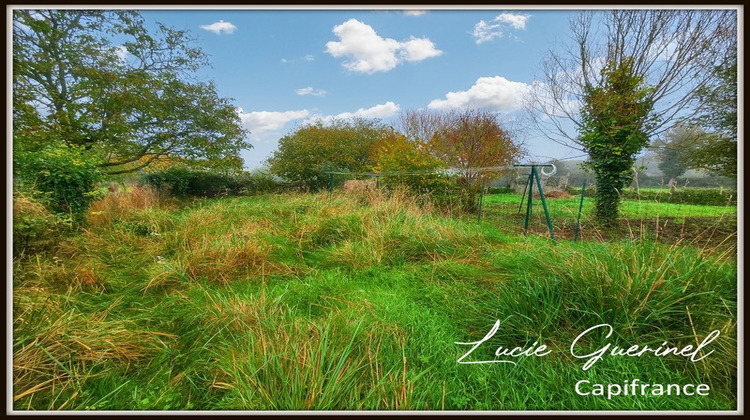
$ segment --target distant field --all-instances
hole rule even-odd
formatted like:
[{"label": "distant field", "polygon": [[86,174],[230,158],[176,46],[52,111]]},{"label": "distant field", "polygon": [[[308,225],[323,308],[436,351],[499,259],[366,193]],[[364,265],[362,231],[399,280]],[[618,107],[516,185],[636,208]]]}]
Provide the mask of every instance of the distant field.
[{"label": "distant field", "polygon": [[[275,410],[721,410],[737,408],[737,328],[736,261],[733,254],[647,240],[560,242],[509,232],[497,223],[446,218],[404,196],[366,195],[281,195],[200,200],[188,205],[150,200],[128,200],[135,190],[94,205],[88,229],[66,240],[55,252],[15,261],[13,305],[14,407],[18,409]],[[696,364],[680,357],[605,358],[587,371],[568,351],[576,335],[601,322],[613,325],[613,337],[595,334],[582,341],[582,352],[614,343],[618,345],[694,345],[714,330],[720,331],[709,356]],[[620,383],[635,378],[647,383],[710,384],[710,396],[583,397],[574,393],[575,382]],[[493,360],[497,346],[529,346],[536,341],[550,347],[551,355],[519,358],[516,363],[457,364],[470,347],[455,343],[481,340],[498,319],[502,326],[492,338],[464,360]],[[730,217],[732,208],[691,209],[661,205],[649,208],[674,215]],[[554,219],[571,218],[577,209],[575,199],[550,201]],[[521,195],[487,196],[488,207],[517,206]],[[626,212],[646,211],[641,203],[627,203]]]},{"label": "distant field", "polygon": [[[711,206],[684,204],[661,203],[646,201],[628,200],[622,200],[621,211],[621,216],[626,219],[633,219],[663,217],[677,218],[696,217],[728,217],[736,215],[737,211],[736,206]],[[546,198],[551,217],[557,219],[576,219],[580,202],[580,196],[568,198]],[[484,201],[488,211],[494,208],[517,212],[522,198],[522,194],[491,194],[484,197]],[[595,203],[594,197],[585,197],[582,212],[582,220],[593,218]],[[540,199],[536,197],[532,200],[535,212],[543,212]],[[525,202],[520,212],[526,212]]]}]

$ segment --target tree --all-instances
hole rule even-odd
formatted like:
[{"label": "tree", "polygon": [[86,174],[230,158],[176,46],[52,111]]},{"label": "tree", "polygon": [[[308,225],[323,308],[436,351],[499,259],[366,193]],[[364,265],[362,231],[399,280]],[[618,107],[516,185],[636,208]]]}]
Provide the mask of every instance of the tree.
[{"label": "tree", "polygon": [[665,140],[656,140],[651,148],[656,151],[659,161],[658,167],[669,181],[669,185],[674,185],[677,177],[681,176],[689,169],[694,169],[693,165],[689,158],[690,154],[704,142],[704,138],[710,135],[697,126],[678,125],[665,134]]},{"label": "tree", "polygon": [[737,52],[736,48],[730,48],[727,52],[726,60],[715,68],[715,83],[705,86],[698,91],[702,111],[699,113],[697,121],[714,135],[704,136],[701,144],[697,144],[689,150],[686,160],[695,168],[702,169],[718,175],[734,178],[737,176]]},{"label": "tree", "polygon": [[504,129],[497,115],[486,111],[467,109],[442,115],[442,125],[434,134],[428,143],[431,154],[447,164],[451,168],[458,171],[468,184],[476,184],[476,180],[497,178],[506,171],[500,168],[496,171],[478,172],[471,169],[483,167],[500,167],[509,165],[523,154],[521,147],[513,139],[508,131]]},{"label": "tree", "polygon": [[430,194],[447,187],[446,178],[440,173],[447,167],[445,163],[431,155],[427,144],[421,141],[412,141],[402,134],[394,132],[383,140],[375,150],[374,155],[375,164],[374,171],[384,173],[383,182],[387,184],[403,185],[418,193]]},{"label": "tree", "polygon": [[[614,10],[581,12],[571,22],[572,44],[561,50],[550,51],[542,65],[543,74],[542,82],[535,85],[528,102],[532,122],[541,133],[551,140],[585,152],[589,148],[582,142],[592,137],[592,117],[597,114],[583,112],[593,88],[603,88],[613,74],[601,69],[614,64],[617,69],[626,60],[630,61],[630,76],[641,79],[641,85],[650,87],[641,99],[652,106],[650,124],[639,129],[638,140],[633,141],[632,145],[640,145],[638,152],[648,145],[650,139],[658,137],[676,123],[695,117],[700,111],[699,100],[701,88],[716,77],[710,69],[716,62],[720,62],[728,47],[736,43],[736,10]],[[618,202],[609,195],[622,177],[620,164],[610,166],[599,158],[609,159],[609,154],[590,156],[590,163],[609,179],[602,192],[605,196],[598,197],[603,206],[614,206],[596,213],[612,224]]]},{"label": "tree", "polygon": [[588,87],[585,93],[581,112],[583,125],[579,141],[591,158],[584,165],[593,170],[596,176],[597,188],[595,213],[598,220],[606,224],[611,224],[616,221],[621,189],[632,180],[632,170],[637,154],[650,142],[647,133],[656,121],[651,114],[653,104],[649,97],[650,89],[643,86],[643,78],[633,74],[633,61],[629,57],[618,63],[608,63],[601,72],[604,79],[602,87]]},{"label": "tree", "polygon": [[408,110],[399,114],[397,127],[402,134],[408,139],[415,142],[428,143],[439,131],[444,129],[449,124],[449,120],[453,113],[449,112],[431,111],[421,111]]},{"label": "tree", "polygon": [[165,156],[193,162],[209,162],[226,167],[242,167],[237,157],[241,149],[252,147],[244,140],[247,134],[230,99],[220,97],[213,83],[191,81],[195,71],[207,64],[206,56],[194,46],[187,33],[159,25],[159,30],[152,34],[145,29],[142,17],[135,11],[75,10],[14,10],[13,34],[14,141],[26,144],[28,150],[40,149],[57,141],[82,148],[98,157],[101,167],[111,174],[135,171]]},{"label": "tree", "polygon": [[374,151],[385,139],[393,135],[393,129],[374,120],[355,119],[343,120],[338,119],[327,122],[320,119],[302,126],[280,139],[278,149],[267,162],[271,172],[289,181],[313,191],[328,187],[329,177],[326,171],[358,172],[371,170],[375,164]]}]

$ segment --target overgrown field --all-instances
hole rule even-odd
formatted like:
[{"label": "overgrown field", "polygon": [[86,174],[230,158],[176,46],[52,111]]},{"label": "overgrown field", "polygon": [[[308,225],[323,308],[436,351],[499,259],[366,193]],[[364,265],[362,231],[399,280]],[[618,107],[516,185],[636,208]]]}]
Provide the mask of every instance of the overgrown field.
[{"label": "overgrown field", "polygon": [[[293,194],[201,200],[186,205],[158,198],[147,189],[112,194],[91,208],[87,230],[70,237],[52,251],[15,260],[13,286],[13,392],[15,409],[122,410],[723,410],[737,409],[737,263],[733,253],[642,238],[626,241],[557,241],[505,232],[496,223],[448,218],[403,194]],[[597,324],[610,324],[614,332],[607,339],[600,329],[579,341],[577,352],[585,354],[608,345],[695,346],[716,329],[720,335],[706,347],[697,363],[680,356],[604,357],[584,371],[585,359],[573,358],[569,348],[578,335]],[[709,396],[582,396],[575,393],[575,383],[621,384],[634,379],[653,384],[709,384]],[[536,341],[552,351],[543,357],[494,357],[497,347],[531,346]],[[499,319],[501,328],[463,361],[514,359],[512,363],[460,364],[456,361],[473,347],[455,343],[480,341]]]},{"label": "overgrown field", "polygon": [[[618,232],[604,232],[597,227],[594,218],[595,200],[591,194],[584,197],[583,206],[580,208],[580,189],[577,196],[566,195],[562,197],[553,195],[546,199],[551,221],[556,237],[570,240],[574,238],[579,209],[581,210],[579,239],[598,239],[616,237],[628,237],[632,239],[645,239],[672,244],[688,245],[712,252],[719,250],[726,252],[736,252],[737,205],[702,205],[667,202],[665,189],[643,189],[643,198],[639,199],[629,192],[621,202],[620,209],[622,226]],[[527,208],[522,194],[505,193],[485,195],[482,216],[486,223],[492,224],[508,232],[522,232]],[[549,237],[549,232],[540,198],[537,193],[532,200],[532,211],[529,223],[529,232]],[[664,201],[654,201],[658,197]]]}]

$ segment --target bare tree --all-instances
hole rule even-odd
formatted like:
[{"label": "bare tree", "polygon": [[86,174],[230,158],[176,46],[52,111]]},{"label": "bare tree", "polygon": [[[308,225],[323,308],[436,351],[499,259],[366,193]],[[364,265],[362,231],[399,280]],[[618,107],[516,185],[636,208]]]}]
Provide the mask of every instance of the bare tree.
[{"label": "bare tree", "polygon": [[423,111],[407,110],[400,114],[398,120],[398,128],[401,133],[405,135],[408,140],[427,143],[440,131],[444,129],[452,118],[453,111]]},{"label": "bare tree", "polygon": [[732,50],[736,51],[737,10],[613,10],[609,11],[583,11],[570,21],[571,43],[559,50],[551,50],[542,64],[542,81],[536,83],[527,103],[534,126],[546,137],[553,141],[586,152],[578,139],[582,123],[580,108],[587,88],[603,85],[604,80],[600,71],[608,63],[621,63],[626,59],[632,59],[634,76],[642,77],[645,85],[653,88],[647,99],[654,104],[653,114],[658,122],[649,127],[647,134],[651,139],[659,136],[678,122],[695,116],[698,112],[699,89],[714,77],[713,68],[724,61]]},{"label": "bare tree", "polygon": [[[525,153],[521,143],[516,140],[517,133],[508,128],[508,121],[503,120],[500,115],[486,110],[468,109],[457,109],[455,110],[429,111],[405,111],[400,115],[398,127],[401,133],[410,141],[422,144],[431,154],[458,172],[468,181],[472,182],[481,176],[473,168],[482,167],[496,167],[510,164]],[[482,177],[501,176],[502,170],[484,172]]]}]

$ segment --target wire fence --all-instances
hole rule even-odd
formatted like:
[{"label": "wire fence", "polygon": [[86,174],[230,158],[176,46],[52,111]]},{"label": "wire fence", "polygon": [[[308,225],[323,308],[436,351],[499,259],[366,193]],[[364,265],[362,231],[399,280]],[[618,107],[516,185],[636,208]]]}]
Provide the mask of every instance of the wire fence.
[{"label": "wire fence", "polygon": [[736,249],[737,229],[737,201],[736,190],[731,188],[697,188],[691,187],[669,188],[629,188],[622,191],[619,212],[620,229],[615,232],[603,230],[595,220],[595,187],[586,184],[585,178],[580,185],[548,185],[556,167],[548,165],[513,165],[475,168],[446,172],[425,171],[363,172],[327,172],[331,178],[330,189],[350,179],[372,179],[378,187],[381,180],[395,177],[432,176],[453,177],[459,174],[508,171],[512,169],[531,172],[530,174],[516,173],[515,187],[491,188],[489,182],[483,182],[476,193],[475,216],[467,213],[464,217],[476,217],[477,222],[490,224],[510,233],[542,236],[560,240],[602,240],[628,238],[635,239],[644,238],[674,242],[685,242],[701,248],[711,244],[720,244],[729,249]]}]

